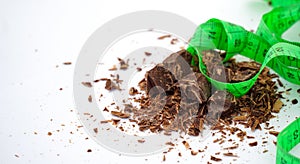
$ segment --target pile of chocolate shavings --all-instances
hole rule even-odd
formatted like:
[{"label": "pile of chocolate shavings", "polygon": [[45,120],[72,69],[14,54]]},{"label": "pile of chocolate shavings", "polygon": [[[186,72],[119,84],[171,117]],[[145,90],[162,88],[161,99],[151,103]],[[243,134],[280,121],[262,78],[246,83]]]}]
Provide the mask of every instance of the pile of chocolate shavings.
[{"label": "pile of chocolate shavings", "polygon": [[[140,131],[162,132],[166,135],[170,135],[170,132],[175,131],[183,132],[193,136],[198,136],[206,128],[205,124],[211,125],[211,129],[221,134],[221,137],[214,140],[213,143],[223,144],[225,140],[233,145],[223,149],[228,151],[239,147],[239,144],[235,142],[231,139],[227,140],[225,136],[236,135],[242,141],[245,139],[251,139],[249,146],[257,146],[257,142],[252,140],[256,137],[246,135],[247,133],[234,125],[239,124],[252,129],[262,129],[261,124],[266,123],[265,129],[271,132],[268,134],[275,135],[279,133],[275,131],[270,131],[274,127],[268,127],[270,119],[274,117],[273,113],[278,113],[283,105],[280,99],[282,97],[280,92],[277,92],[276,82],[273,79],[279,76],[270,73],[268,68],[264,68],[257,81],[247,94],[239,98],[235,97],[230,93],[226,91],[221,91],[211,86],[203,74],[201,74],[198,68],[198,59],[190,54],[185,49],[172,54],[159,64],[145,74],[145,78],[141,80],[138,85],[139,89],[134,88],[130,88],[129,95],[136,96],[131,99],[140,105],[137,107],[131,104],[125,104],[125,108],[120,111],[111,111],[111,115],[124,119],[129,119],[129,121],[137,124]],[[203,52],[202,60],[206,66],[207,74],[217,80],[231,83],[244,81],[253,77],[260,70],[261,64],[252,61],[248,62],[237,62],[234,58],[222,64],[224,53],[213,50]],[[223,155],[227,156],[238,157],[234,153],[228,152]],[[211,161],[220,161],[222,159],[212,156]],[[190,64],[193,58],[195,66]],[[108,83],[106,86],[115,86]],[[109,79],[101,79],[107,82]],[[216,136],[214,131],[213,136]],[[192,155],[197,153],[191,153]]]},{"label": "pile of chocolate shavings", "polygon": [[[184,63],[191,63],[192,57],[185,49],[173,54],[172,54],[162,62],[146,73],[145,78],[139,84],[140,90],[145,91],[146,94],[133,100],[139,103],[140,108],[134,108],[129,111],[133,113],[133,119],[137,121],[141,131],[149,130],[152,132],[158,132],[163,131],[167,134],[172,131],[178,131],[187,133],[193,136],[198,136],[204,128],[204,124],[208,124],[213,125],[212,129],[217,129],[219,125],[228,126],[233,122],[244,125],[244,126],[253,130],[257,129],[261,129],[261,124],[267,122],[274,117],[272,113],[278,113],[283,105],[280,99],[281,95],[277,93],[277,89],[276,84],[273,79],[277,77],[277,75],[269,73],[269,69],[265,68],[260,75],[258,80],[247,94],[239,98],[234,97],[233,95],[227,92],[214,89],[207,81],[205,77],[201,74],[196,66],[192,66],[186,67]],[[234,58],[226,62],[224,67],[222,63],[222,53],[217,51],[212,50],[210,51],[204,51],[203,61],[207,68],[207,74],[215,79],[226,82],[238,82],[247,80],[253,77],[259,71],[261,64],[254,62],[236,62]],[[220,101],[226,101],[220,107]],[[236,130],[228,128],[225,130],[234,131]],[[196,65],[198,65],[196,57],[194,59]],[[242,138],[246,135],[238,135]]]}]

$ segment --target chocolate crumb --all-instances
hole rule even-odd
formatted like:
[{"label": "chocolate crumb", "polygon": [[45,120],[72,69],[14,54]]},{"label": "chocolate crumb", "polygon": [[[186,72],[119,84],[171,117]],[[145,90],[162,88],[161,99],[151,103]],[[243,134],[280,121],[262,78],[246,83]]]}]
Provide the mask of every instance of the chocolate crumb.
[{"label": "chocolate crumb", "polygon": [[182,157],[182,155],[180,151],[178,154],[179,157]]},{"label": "chocolate crumb", "polygon": [[191,155],[195,155],[194,156],[198,154],[198,151],[191,150]]},{"label": "chocolate crumb", "polygon": [[269,152],[268,151],[268,150],[264,150],[263,153]]},{"label": "chocolate crumb", "polygon": [[128,64],[128,60],[126,63],[123,59],[119,58],[118,59],[120,66],[121,71],[122,70],[126,70],[127,69],[129,65]]},{"label": "chocolate crumb", "polygon": [[182,142],[186,149],[190,149],[190,146],[188,142],[186,141],[182,141]]},{"label": "chocolate crumb", "polygon": [[146,141],[144,139],[143,139],[136,140],[140,143],[144,143]]},{"label": "chocolate crumb", "polygon": [[293,99],[292,101],[292,105],[293,103],[294,105],[298,103],[298,100],[297,99]]},{"label": "chocolate crumb", "polygon": [[50,136],[52,135],[52,132],[48,132],[47,135]]},{"label": "chocolate crumb", "polygon": [[98,128],[94,128],[93,130],[97,135],[98,131]]},{"label": "chocolate crumb", "polygon": [[104,107],[103,111],[108,112],[109,112],[108,108],[106,107]]},{"label": "chocolate crumb", "polygon": [[163,155],[163,161],[166,161],[166,157],[167,156]]},{"label": "chocolate crumb", "polygon": [[299,93],[300,95],[300,89],[297,89],[297,93]]},{"label": "chocolate crumb", "polygon": [[256,140],[255,142],[249,143],[249,146],[254,147],[252,146],[257,146],[258,144],[258,142]]},{"label": "chocolate crumb", "polygon": [[138,94],[138,90],[133,87],[132,86],[129,90],[129,95],[133,96],[134,95]]},{"label": "chocolate crumb", "polygon": [[116,71],[117,69],[116,65],[113,65],[112,68],[107,69],[110,71]]},{"label": "chocolate crumb", "polygon": [[120,87],[115,84],[111,79],[107,79],[106,81],[105,88],[106,89],[110,91],[113,90],[117,89],[120,90]]},{"label": "chocolate crumb", "polygon": [[151,56],[153,54],[149,52],[145,52],[143,53],[147,56]]},{"label": "chocolate crumb", "polygon": [[91,104],[92,100],[92,96],[90,94],[88,97],[88,100]]},{"label": "chocolate crumb", "polygon": [[17,154],[13,155],[17,158],[21,157]]},{"label": "chocolate crumb", "polygon": [[87,152],[89,152],[89,153],[93,151],[90,149],[88,149]]},{"label": "chocolate crumb", "polygon": [[174,45],[175,44],[179,41],[178,40],[177,38],[173,38],[170,42],[170,44]]},{"label": "chocolate crumb", "polygon": [[142,71],[142,68],[138,67],[136,68],[138,72]]},{"label": "chocolate crumb", "polygon": [[276,138],[278,136],[279,132],[275,131],[269,131],[269,134],[274,135]]}]

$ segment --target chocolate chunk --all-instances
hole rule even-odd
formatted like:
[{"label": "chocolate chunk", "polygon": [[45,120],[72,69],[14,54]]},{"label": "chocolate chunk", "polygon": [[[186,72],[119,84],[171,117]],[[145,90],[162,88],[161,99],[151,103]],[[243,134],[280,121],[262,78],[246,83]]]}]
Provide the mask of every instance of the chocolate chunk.
[{"label": "chocolate chunk", "polygon": [[[159,64],[152,69],[146,73],[146,93],[149,94],[150,90],[155,87],[160,87],[167,92],[171,92],[173,84],[176,83],[176,80],[174,76],[166,69],[164,67],[162,64]],[[151,93],[157,94],[158,93],[157,89]]]}]

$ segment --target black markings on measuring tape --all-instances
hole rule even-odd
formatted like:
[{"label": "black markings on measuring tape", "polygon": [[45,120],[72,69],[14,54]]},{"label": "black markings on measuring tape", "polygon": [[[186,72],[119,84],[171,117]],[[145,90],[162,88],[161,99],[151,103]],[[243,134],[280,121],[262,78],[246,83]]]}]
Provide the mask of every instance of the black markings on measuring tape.
[{"label": "black markings on measuring tape", "polygon": [[263,57],[265,57],[268,51],[267,49],[264,49],[263,53]]},{"label": "black markings on measuring tape", "polygon": [[291,60],[291,62],[296,60],[296,58],[291,56],[289,56],[287,57],[290,62]]},{"label": "black markings on measuring tape", "polygon": [[287,164],[287,162],[282,156],[280,159],[280,163],[283,164]]},{"label": "black markings on measuring tape", "polygon": [[278,24],[278,28],[281,29],[283,29],[285,25],[282,21],[281,23]]},{"label": "black markings on measuring tape", "polygon": [[291,72],[286,72],[286,73],[288,77],[288,78],[292,79],[296,79],[295,78],[294,74],[290,73]]},{"label": "black markings on measuring tape", "polygon": [[216,37],[215,34],[216,36],[216,32],[212,31],[209,31],[208,38],[209,39],[214,39],[215,41]]},{"label": "black markings on measuring tape", "polygon": [[277,47],[274,49],[278,52],[283,52],[284,51],[283,47]]},{"label": "black markings on measuring tape", "polygon": [[234,47],[240,47],[242,42],[241,39],[235,39],[234,43]]},{"label": "black markings on measuring tape", "polygon": [[294,140],[296,140],[299,136],[299,132],[300,131],[296,130],[293,132]]}]

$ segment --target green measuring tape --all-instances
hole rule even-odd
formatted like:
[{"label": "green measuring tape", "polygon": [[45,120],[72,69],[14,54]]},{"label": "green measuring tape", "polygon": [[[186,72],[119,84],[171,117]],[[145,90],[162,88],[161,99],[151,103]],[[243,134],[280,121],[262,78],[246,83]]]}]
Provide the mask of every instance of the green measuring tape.
[{"label": "green measuring tape", "polygon": [[[268,66],[289,82],[300,85],[300,43],[296,42],[291,42],[281,39],[281,34],[285,31],[300,19],[300,1],[298,0],[298,3],[288,6],[275,8],[270,12],[264,15],[256,34],[249,32],[242,27],[234,24],[216,19],[211,19],[197,28],[195,33],[190,42],[187,50],[193,55],[198,55],[199,61],[199,69],[216,88],[221,89],[226,89],[234,95],[238,97],[247,93],[254,84],[264,67]],[[237,54],[241,54],[262,64],[260,71],[252,78],[246,81],[235,83],[226,83],[214,80],[207,75],[206,68],[202,61],[201,51],[214,48],[226,50],[225,61]]]},{"label": "green measuring tape", "polygon": [[277,148],[276,163],[279,164],[298,164],[300,163],[300,159],[296,157],[289,153],[290,150],[299,143],[300,143],[300,118],[299,118],[287,126],[284,130],[280,132],[277,138]]},{"label": "green measuring tape", "polygon": [[[197,55],[199,60],[199,68],[202,74],[218,89],[227,90],[237,97],[240,97],[248,92],[257,80],[259,75],[266,66],[270,67],[282,77],[292,83],[300,85],[300,42],[292,42],[281,38],[282,34],[295,23],[300,20],[300,0],[272,0],[269,1],[274,8],[273,10],[263,15],[258,28],[255,34],[248,31],[242,27],[228,22],[215,19],[211,19],[199,26],[193,36],[190,42],[187,50],[193,55]],[[262,65],[258,73],[250,79],[242,82],[234,83],[227,83],[215,80],[207,75],[206,67],[202,61],[202,50],[218,49],[227,51],[224,61],[226,61],[235,55],[240,54],[261,63]],[[300,142],[300,119],[297,119],[279,134],[277,140],[277,147],[276,164],[287,164],[294,163],[300,164],[300,159],[290,154],[289,151]],[[191,64],[195,64],[193,60]]]}]

